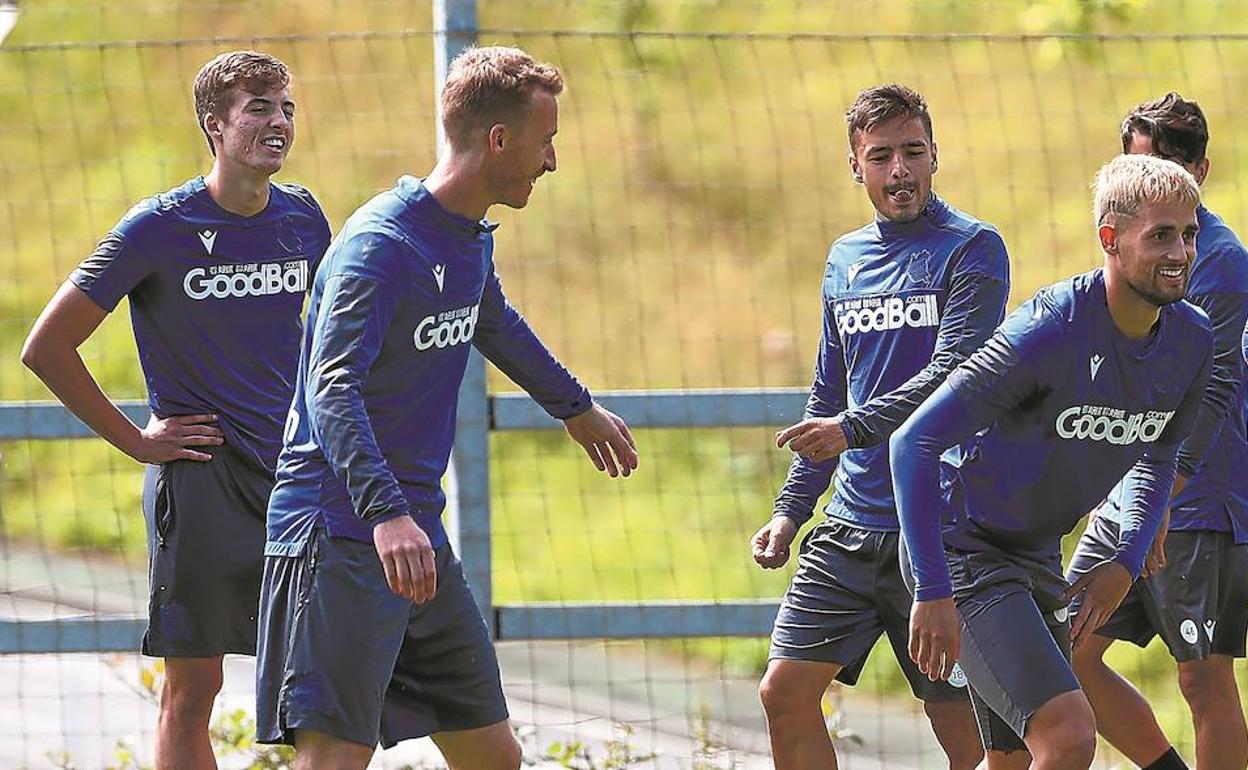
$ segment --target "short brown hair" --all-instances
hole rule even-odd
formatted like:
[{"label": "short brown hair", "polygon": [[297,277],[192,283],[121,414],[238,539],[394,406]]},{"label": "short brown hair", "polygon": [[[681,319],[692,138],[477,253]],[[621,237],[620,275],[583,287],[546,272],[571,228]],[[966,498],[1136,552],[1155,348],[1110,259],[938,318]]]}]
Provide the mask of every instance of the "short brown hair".
[{"label": "short brown hair", "polygon": [[1130,151],[1133,134],[1151,137],[1154,153],[1162,157],[1191,164],[1198,163],[1205,158],[1209,136],[1207,120],[1198,103],[1185,99],[1176,92],[1170,92],[1163,97],[1142,103],[1131,110],[1122,122],[1121,133],[1123,152]]},{"label": "short brown hair", "polygon": [[520,49],[509,47],[473,47],[454,58],[440,97],[443,125],[447,138],[452,145],[466,141],[475,131],[486,130],[493,125],[516,120],[526,112],[531,94],[536,88],[557,96],[564,88],[563,77],[554,65],[537,61]]},{"label": "short brown hair", "polygon": [[204,119],[210,113],[218,115],[229,108],[228,95],[234,87],[240,87],[251,93],[259,93],[266,89],[286,87],[290,81],[290,73],[284,62],[270,55],[247,50],[219,54],[203,66],[196,77],[193,89],[195,108],[198,124],[208,140],[209,146],[215,156],[215,149],[204,127]]},{"label": "short brown hair", "polygon": [[934,141],[932,123],[926,102],[918,92],[899,84],[885,84],[861,90],[845,114],[851,151],[856,147],[856,132],[867,131],[888,120],[898,117],[918,118],[922,122],[929,139]]}]

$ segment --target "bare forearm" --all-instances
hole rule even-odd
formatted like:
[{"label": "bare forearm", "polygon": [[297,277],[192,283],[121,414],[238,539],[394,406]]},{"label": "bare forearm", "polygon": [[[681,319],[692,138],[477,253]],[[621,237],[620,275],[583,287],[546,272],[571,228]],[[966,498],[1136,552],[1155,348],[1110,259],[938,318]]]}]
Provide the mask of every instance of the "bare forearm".
[{"label": "bare forearm", "polygon": [[134,457],[141,438],[140,430],[109,400],[89,372],[76,349],[57,345],[28,345],[23,354],[23,361],[45,384],[68,409],[99,435],[129,456]]}]

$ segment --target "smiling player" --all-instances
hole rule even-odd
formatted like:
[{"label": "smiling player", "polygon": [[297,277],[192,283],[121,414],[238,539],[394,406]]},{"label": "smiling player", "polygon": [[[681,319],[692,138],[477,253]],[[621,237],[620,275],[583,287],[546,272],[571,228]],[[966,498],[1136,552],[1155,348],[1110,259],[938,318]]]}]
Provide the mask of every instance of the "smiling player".
[{"label": "smiling player", "polygon": [[295,744],[298,768],[364,769],[379,740],[387,747],[407,738],[431,736],[452,768],[515,770],[522,758],[511,729],[492,642],[440,519],[446,501],[441,486],[452,446],[459,388],[472,344],[563,424],[600,471],[628,476],[638,463],[634,443],[623,420],[594,403],[589,393],[550,353],[504,295],[494,263],[494,225],[483,218],[493,204],[523,209],[538,178],[557,169],[554,143],[563,81],[557,69],[511,47],[471,48],[454,60],[440,99],[448,149],[426,180],[407,177],[360,208],[345,225],[315,279],[297,386],[269,515],[258,670],[258,740]]},{"label": "smiling player", "polygon": [[[142,652],[166,660],[154,757],[158,770],[215,768],[208,732],[209,713],[222,681],[222,654],[255,652],[265,513],[299,356],[300,316],[309,278],[329,243],[329,225],[311,194],[301,187],[269,181],[281,168],[295,138],[295,110],[286,65],[271,56],[241,50],[220,55],[205,65],[194,82],[195,113],[215,159],[210,173],[138,204],[117,224],[49,302],[27,339],[22,359],[75,415],[115,446],[147,466],[143,500],[151,575],[150,617]],[[145,429],[136,427],[108,400],[84,365],[76,350],[126,295],[153,416]]]}]

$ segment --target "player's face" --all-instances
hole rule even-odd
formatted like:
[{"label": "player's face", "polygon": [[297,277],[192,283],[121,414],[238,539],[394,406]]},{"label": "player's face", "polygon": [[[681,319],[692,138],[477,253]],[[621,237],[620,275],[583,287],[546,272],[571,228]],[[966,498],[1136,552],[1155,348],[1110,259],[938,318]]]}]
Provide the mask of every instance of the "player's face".
[{"label": "player's face", "polygon": [[936,167],[936,148],[919,118],[901,116],[883,122],[868,131],[859,131],[850,158],[851,172],[855,180],[864,185],[872,204],[880,216],[895,222],[909,222],[918,218],[927,204]]},{"label": "player's face", "polygon": [[[495,170],[493,174],[494,198],[500,203],[515,208],[523,208],[527,203],[537,179],[544,174],[556,171],[556,155],[553,142],[558,129],[558,104],[556,96],[539,88],[531,92],[528,110],[522,118],[507,126],[501,136],[501,149],[491,148],[496,154]],[[498,135],[491,135],[491,141],[497,141]]]},{"label": "player's face", "polygon": [[218,156],[229,163],[269,175],[280,170],[295,137],[295,104],[287,87],[275,87],[261,93],[252,93],[238,86],[233,91],[231,105],[226,115],[219,119],[209,116],[209,120],[214,120],[219,133]]},{"label": "player's face", "polygon": [[[1112,228],[1112,247],[1107,247],[1107,269],[1115,271],[1138,297],[1159,308],[1185,298],[1192,264],[1195,258],[1195,243],[1198,226],[1195,207],[1183,204],[1160,202],[1147,202],[1135,217],[1116,217],[1117,226]],[[1109,235],[1102,231],[1103,240]]]}]

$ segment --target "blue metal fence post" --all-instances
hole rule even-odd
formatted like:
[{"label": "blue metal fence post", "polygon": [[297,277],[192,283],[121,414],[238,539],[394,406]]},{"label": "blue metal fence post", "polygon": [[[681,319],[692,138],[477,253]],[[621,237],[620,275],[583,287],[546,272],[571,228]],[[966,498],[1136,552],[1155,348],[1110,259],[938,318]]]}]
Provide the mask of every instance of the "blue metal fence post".
[{"label": "blue metal fence post", "polygon": [[[459,397],[455,444],[452,457],[454,481],[451,490],[450,536],[491,634],[496,632],[492,592],[489,479],[489,417],[485,361],[475,349],[471,352]],[[435,100],[437,100],[453,59],[477,40],[477,15],[476,0],[433,0],[435,79]],[[445,151],[445,137],[439,114],[437,130],[439,156]]]}]

